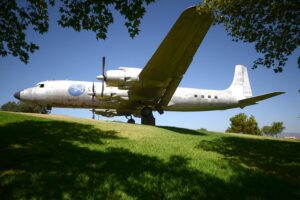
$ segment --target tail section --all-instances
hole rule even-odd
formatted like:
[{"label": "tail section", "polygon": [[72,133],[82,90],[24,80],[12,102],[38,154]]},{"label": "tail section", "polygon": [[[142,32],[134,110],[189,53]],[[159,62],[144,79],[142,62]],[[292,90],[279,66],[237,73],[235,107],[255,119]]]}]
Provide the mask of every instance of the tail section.
[{"label": "tail section", "polygon": [[257,104],[258,101],[260,101],[280,95],[286,93],[284,92],[274,92],[261,95],[253,97],[248,75],[247,69],[245,66],[241,65],[236,65],[234,77],[231,86],[226,90],[231,92],[234,96],[238,98],[239,105],[242,109],[243,108],[247,106]]},{"label": "tail section", "polygon": [[252,92],[250,83],[248,75],[247,69],[245,66],[241,65],[236,65],[235,70],[234,77],[232,83],[228,89],[234,96],[238,97],[238,99],[243,99],[252,97]]}]

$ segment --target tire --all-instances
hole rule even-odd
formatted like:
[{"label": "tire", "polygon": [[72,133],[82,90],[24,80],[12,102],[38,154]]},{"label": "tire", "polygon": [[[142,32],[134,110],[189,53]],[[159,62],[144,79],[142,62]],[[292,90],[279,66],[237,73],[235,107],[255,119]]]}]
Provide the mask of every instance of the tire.
[{"label": "tire", "polygon": [[144,107],[141,111],[142,118],[143,117],[153,117],[152,110],[150,107]]},{"label": "tire", "polygon": [[150,125],[155,126],[155,118],[152,116],[148,117],[142,117],[141,120],[141,124],[146,125]]},{"label": "tire", "polygon": [[135,120],[131,118],[131,119],[128,120],[127,123],[134,124],[135,124]]}]

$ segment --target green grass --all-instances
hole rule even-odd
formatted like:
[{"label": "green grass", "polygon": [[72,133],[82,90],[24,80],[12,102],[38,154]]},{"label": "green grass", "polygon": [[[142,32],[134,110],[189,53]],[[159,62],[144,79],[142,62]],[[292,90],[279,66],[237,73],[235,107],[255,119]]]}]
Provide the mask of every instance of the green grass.
[{"label": "green grass", "polygon": [[300,142],[295,141],[262,137],[197,131],[171,127],[154,127],[113,122],[108,122],[49,115],[20,114],[0,112],[0,199],[300,199]]}]

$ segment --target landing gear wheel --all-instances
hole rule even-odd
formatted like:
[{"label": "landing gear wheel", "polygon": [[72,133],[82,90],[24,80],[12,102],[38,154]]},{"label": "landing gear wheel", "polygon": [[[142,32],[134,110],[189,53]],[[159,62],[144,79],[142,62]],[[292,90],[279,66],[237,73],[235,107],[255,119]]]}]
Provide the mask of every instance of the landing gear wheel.
[{"label": "landing gear wheel", "polygon": [[131,118],[129,119],[128,119],[127,123],[134,124],[135,124],[135,120]]},{"label": "landing gear wheel", "polygon": [[155,126],[155,118],[153,116],[152,109],[149,107],[144,107],[141,111],[141,124],[147,125],[151,125]]},{"label": "landing gear wheel", "polygon": [[128,119],[127,122],[127,123],[134,124],[135,124],[135,121],[132,117],[132,115],[126,115],[128,116],[124,116]]}]

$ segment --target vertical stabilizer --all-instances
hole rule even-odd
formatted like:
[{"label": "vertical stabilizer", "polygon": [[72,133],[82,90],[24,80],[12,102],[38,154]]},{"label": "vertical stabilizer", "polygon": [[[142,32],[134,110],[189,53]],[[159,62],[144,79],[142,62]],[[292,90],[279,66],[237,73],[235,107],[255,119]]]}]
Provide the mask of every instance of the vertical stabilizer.
[{"label": "vertical stabilizer", "polygon": [[227,89],[230,91],[231,91],[234,96],[238,97],[238,99],[242,99],[252,97],[252,92],[249,80],[247,69],[245,66],[241,65],[236,65],[235,70],[234,77],[231,86]]}]

